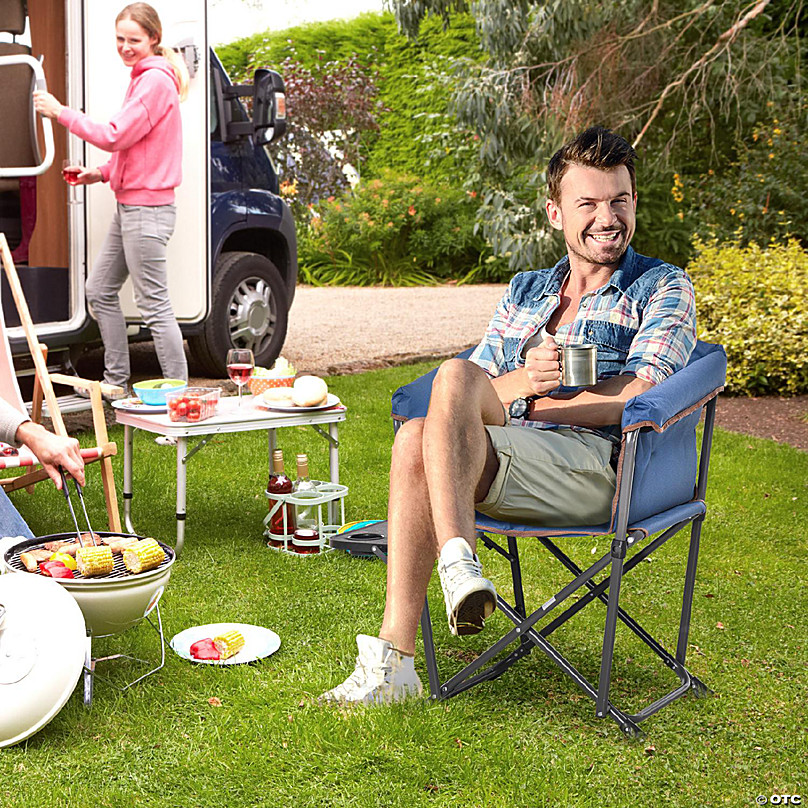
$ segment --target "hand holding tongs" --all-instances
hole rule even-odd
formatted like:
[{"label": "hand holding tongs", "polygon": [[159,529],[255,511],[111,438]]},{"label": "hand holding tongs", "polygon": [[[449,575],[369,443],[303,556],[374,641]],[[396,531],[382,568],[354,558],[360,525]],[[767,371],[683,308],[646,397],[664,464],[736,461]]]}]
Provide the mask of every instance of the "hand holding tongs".
[{"label": "hand holding tongs", "polygon": [[[77,533],[78,542],[80,547],[84,547],[81,533],[69,493],[66,476],[62,467],[60,465],[59,470],[62,482],[62,491],[68,504],[74,523]],[[93,546],[97,546],[96,535],[91,526],[83,497],[82,489],[77,480],[71,477],[73,480],[79,500],[81,504]]]}]

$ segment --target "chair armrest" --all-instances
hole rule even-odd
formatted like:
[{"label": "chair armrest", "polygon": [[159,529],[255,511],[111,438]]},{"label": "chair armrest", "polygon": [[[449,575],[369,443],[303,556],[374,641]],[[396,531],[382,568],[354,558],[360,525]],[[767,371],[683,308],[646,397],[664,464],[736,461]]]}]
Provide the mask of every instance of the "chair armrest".
[{"label": "chair armrest", "polygon": [[698,409],[721,392],[724,386],[726,375],[726,354],[719,345],[715,349],[698,358],[657,385],[628,401],[624,408],[621,427],[624,432],[649,427],[660,433],[688,414]]},{"label": "chair armrest", "polygon": [[89,390],[93,385],[98,384],[102,393],[109,395],[118,395],[124,392],[122,388],[118,386],[96,381],[90,380],[75,376],[57,373],[50,373],[49,375],[52,382],[67,386],[77,387],[82,389]]}]

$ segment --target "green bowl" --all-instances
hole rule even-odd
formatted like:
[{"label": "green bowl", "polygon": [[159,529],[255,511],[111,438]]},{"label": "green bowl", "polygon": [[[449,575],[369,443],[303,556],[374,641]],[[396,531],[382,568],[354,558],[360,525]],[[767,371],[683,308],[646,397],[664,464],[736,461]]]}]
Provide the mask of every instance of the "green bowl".
[{"label": "green bowl", "polygon": [[132,388],[135,395],[146,405],[159,406],[166,406],[166,394],[181,392],[187,388],[187,382],[177,379],[154,379],[135,383]]}]

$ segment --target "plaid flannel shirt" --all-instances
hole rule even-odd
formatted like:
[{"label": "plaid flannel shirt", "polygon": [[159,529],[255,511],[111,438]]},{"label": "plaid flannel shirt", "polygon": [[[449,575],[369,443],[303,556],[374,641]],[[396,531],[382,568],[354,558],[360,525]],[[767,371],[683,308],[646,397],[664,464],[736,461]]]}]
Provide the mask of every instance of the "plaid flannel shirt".
[{"label": "plaid flannel shirt", "polygon": [[[574,321],[557,329],[555,340],[561,346],[589,343],[598,346],[598,380],[617,375],[630,375],[657,384],[686,364],[696,342],[695,298],[692,283],[684,271],[672,265],[640,255],[628,248],[617,269],[603,286],[583,297]],[[469,357],[493,378],[524,366],[525,344],[544,327],[560,302],[560,289],[569,270],[569,260],[567,256],[550,269],[517,273],[499,304],[482,340]],[[515,419],[512,424],[541,428],[559,428],[555,423]],[[619,426],[594,431],[613,440],[620,432]],[[563,387],[554,392],[566,392]]]}]

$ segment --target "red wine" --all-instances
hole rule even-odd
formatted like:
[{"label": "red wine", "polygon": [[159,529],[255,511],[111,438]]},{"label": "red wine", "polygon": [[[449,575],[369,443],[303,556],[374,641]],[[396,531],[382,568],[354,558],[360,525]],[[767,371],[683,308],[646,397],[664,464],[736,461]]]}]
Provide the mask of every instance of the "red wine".
[{"label": "red wine", "polygon": [[74,185],[78,184],[79,179],[80,169],[76,168],[66,168],[62,170],[62,174],[65,181],[69,184]]},{"label": "red wine", "polygon": [[253,371],[253,366],[245,363],[239,364],[231,364],[227,366],[228,376],[232,382],[243,385],[247,383]]}]

